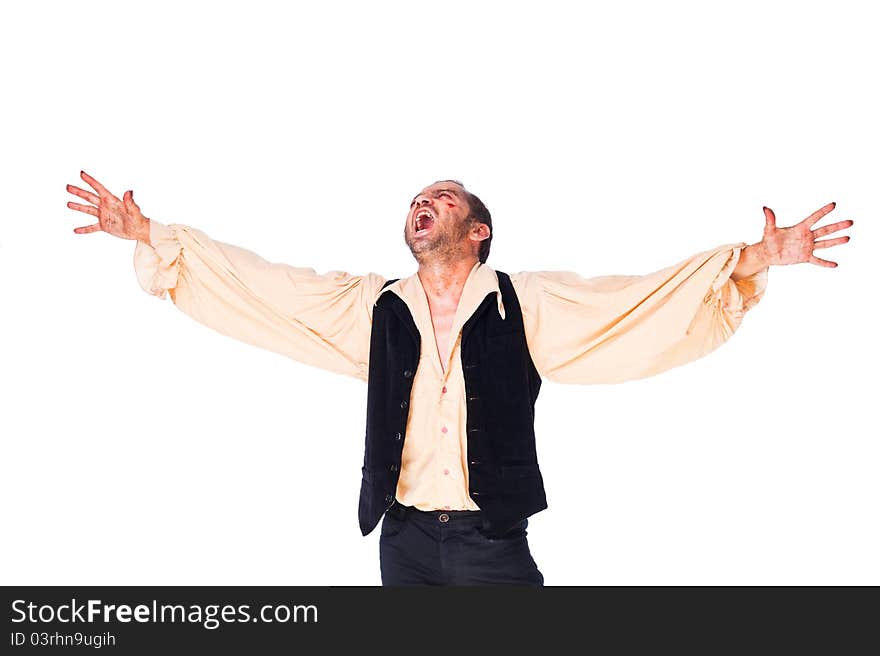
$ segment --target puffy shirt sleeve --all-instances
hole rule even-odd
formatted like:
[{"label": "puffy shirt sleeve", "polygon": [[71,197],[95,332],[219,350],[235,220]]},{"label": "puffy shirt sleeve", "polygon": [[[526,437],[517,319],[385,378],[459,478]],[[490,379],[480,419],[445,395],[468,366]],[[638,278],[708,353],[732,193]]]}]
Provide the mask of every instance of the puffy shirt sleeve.
[{"label": "puffy shirt sleeve", "polygon": [[201,231],[184,225],[167,225],[150,220],[150,244],[138,242],[134,254],[135,271],[141,288],[162,299],[167,293],[178,308],[195,320],[234,339],[287,356],[302,363],[366,380],[373,303],[386,279],[372,272],[362,277],[336,270],[321,275],[310,269],[269,262],[248,250],[213,240]]},{"label": "puffy shirt sleeve", "polygon": [[543,377],[562,383],[615,383],[652,376],[706,355],[727,340],[739,326],[746,312],[759,302],[767,285],[767,268],[747,277],[735,281],[730,278],[746,243],[721,246],[695,255],[679,263],[650,274],[605,276],[586,279],[574,273],[545,271],[514,274],[511,278],[521,304],[527,340],[535,366]]}]

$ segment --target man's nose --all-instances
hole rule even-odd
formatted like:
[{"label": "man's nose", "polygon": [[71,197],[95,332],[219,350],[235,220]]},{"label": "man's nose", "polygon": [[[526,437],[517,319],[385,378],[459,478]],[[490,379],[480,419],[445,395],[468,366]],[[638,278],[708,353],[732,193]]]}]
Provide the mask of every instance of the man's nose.
[{"label": "man's nose", "polygon": [[430,199],[426,196],[418,196],[416,199],[416,207],[421,206],[430,203]]}]

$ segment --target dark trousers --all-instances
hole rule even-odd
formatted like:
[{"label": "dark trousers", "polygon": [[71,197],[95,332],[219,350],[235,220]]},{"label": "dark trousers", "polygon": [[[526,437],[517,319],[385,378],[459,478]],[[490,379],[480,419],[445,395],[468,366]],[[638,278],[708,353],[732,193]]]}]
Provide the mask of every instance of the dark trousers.
[{"label": "dark trousers", "polygon": [[380,560],[382,584],[386,586],[421,585],[518,585],[543,586],[543,578],[530,553],[526,537],[528,520],[523,520],[501,538],[489,538],[482,533],[483,519],[481,511],[423,511],[396,502],[386,513],[381,526],[380,547]]}]

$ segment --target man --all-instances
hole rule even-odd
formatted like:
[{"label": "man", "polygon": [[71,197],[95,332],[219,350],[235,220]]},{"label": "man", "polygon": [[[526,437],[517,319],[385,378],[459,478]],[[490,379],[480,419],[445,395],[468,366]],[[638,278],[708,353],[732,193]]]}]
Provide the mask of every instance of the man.
[{"label": "man", "polygon": [[79,235],[99,231],[137,241],[134,266],[143,289],[162,298],[167,291],[180,310],[221,333],[304,362],[368,381],[367,428],[358,521],[365,536],[383,519],[379,556],[383,584],[543,584],[543,578],[530,554],[526,537],[527,517],[547,507],[535,449],[534,408],[542,378],[571,383],[616,382],[653,375],[705,355],[729,338],[765,291],[768,266],[807,262],[832,268],[837,264],[814,256],[814,250],[846,243],[850,237],[816,240],[853,225],[851,220],[811,229],[835,204],[827,205],[792,227],[777,228],[772,210],[765,208],[764,238],[759,243],[723,245],[650,275],[585,278],[566,272],[525,272],[509,275],[486,266],[492,235],[492,217],[482,202],[459,182],[447,180],[429,185],[411,200],[403,237],[419,265],[417,274],[401,280],[387,280],[376,274],[357,276],[337,271],[319,275],[312,270],[267,262],[250,251],[215,241],[194,228],[151,221],[142,214],[128,190],[120,200],[84,172],[80,173],[94,192],[69,185],[66,189],[89,204],[69,202],[68,207],[97,217],[98,223],[74,229]]}]

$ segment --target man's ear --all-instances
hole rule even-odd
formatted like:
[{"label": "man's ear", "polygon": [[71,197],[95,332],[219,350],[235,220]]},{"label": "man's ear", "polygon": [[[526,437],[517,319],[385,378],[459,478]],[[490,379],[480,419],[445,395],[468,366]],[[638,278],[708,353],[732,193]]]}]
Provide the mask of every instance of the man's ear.
[{"label": "man's ear", "polygon": [[490,237],[491,232],[489,226],[483,223],[476,223],[472,228],[470,234],[470,238],[475,241],[482,241]]}]

